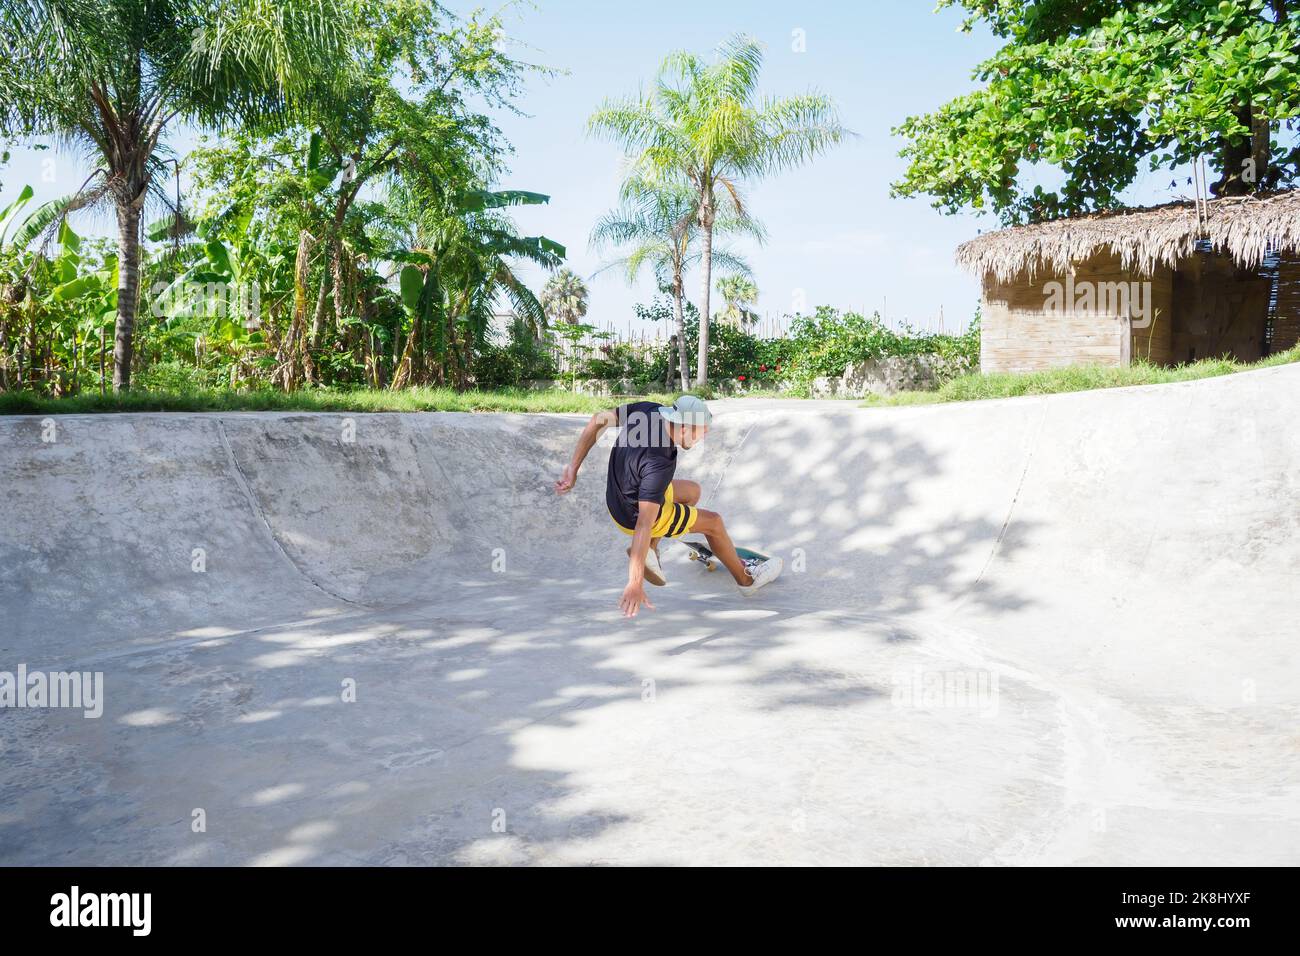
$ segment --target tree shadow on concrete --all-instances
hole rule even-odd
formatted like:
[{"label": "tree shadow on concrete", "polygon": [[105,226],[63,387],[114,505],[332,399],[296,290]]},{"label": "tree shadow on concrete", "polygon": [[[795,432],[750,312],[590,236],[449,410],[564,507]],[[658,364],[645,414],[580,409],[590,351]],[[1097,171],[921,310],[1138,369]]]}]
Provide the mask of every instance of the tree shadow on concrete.
[{"label": "tree shadow on concrete", "polygon": [[[830,784],[861,765],[845,738],[874,738],[874,773],[887,775],[896,759],[916,786],[941,784],[889,748],[890,735],[922,719],[943,730],[934,753],[960,763],[964,747],[1001,767],[982,784],[981,799],[997,804],[1006,774],[1043,775],[1034,726],[998,726],[1007,750],[969,714],[902,715],[890,709],[891,673],[940,660],[919,617],[965,599],[1010,612],[1024,606],[1018,596],[977,584],[1003,526],[998,514],[924,500],[940,483],[958,490],[957,464],[915,437],[883,426],[850,435],[810,434],[821,426],[780,422],[762,436],[761,454],[738,459],[716,498],[738,538],[751,527],[788,554],[802,547],[807,563],[752,600],[739,596],[724,575],[673,562],[671,587],[654,593],[658,609],[628,622],[617,613],[624,545],[597,517],[573,537],[584,547],[603,539],[609,567],[592,561],[575,574],[556,574],[558,540],[522,553],[512,574],[444,564],[426,599],[352,615],[135,651],[103,662],[111,694],[102,720],[49,711],[18,724],[0,714],[7,767],[0,784],[0,862],[235,864],[671,863],[842,858],[837,840],[787,826],[789,813],[841,815],[868,796],[843,794]],[[914,833],[918,847],[959,861],[979,857],[937,823]],[[896,859],[874,834],[864,833],[853,860]],[[840,471],[804,467],[827,454],[810,446],[834,439]],[[982,499],[1010,506],[1005,489],[990,489]],[[1015,547],[1032,541],[1032,528],[1020,528]]]}]

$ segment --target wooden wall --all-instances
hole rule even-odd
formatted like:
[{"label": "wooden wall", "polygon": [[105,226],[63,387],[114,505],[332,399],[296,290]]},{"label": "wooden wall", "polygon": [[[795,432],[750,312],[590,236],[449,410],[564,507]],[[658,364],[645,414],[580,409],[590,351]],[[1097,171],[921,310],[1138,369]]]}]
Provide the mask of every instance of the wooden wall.
[{"label": "wooden wall", "polygon": [[[1168,366],[1227,354],[1245,362],[1263,357],[1271,284],[1266,276],[1236,267],[1227,257],[1197,253],[1179,262],[1176,271],[1162,266],[1149,278],[1125,272],[1117,256],[1101,255],[1079,264],[1072,277],[1076,296],[1086,283],[1096,292],[1106,283],[1149,282],[1149,324],[1133,314],[1139,309],[1134,303],[1125,316],[1116,315],[1113,307],[1083,308],[1075,297],[1075,308],[1053,312],[1049,283],[1066,283],[1069,277],[1049,272],[1001,283],[989,276],[983,286],[981,368],[985,372],[1026,371],[1085,364],[1119,366],[1137,358]],[[1300,257],[1289,257],[1279,265],[1279,296],[1270,349],[1277,353],[1300,343]]]},{"label": "wooden wall", "polygon": [[1285,351],[1300,343],[1300,258],[1288,257],[1279,262],[1279,285],[1277,307],[1270,350],[1274,353]]},{"label": "wooden wall", "polygon": [[1172,363],[1180,363],[1228,355],[1242,361],[1255,361],[1263,356],[1271,283],[1269,278],[1256,272],[1240,269],[1226,257],[1196,254],[1179,262],[1174,281]]},{"label": "wooden wall", "polygon": [[1131,358],[1144,359],[1160,365],[1172,365],[1172,345],[1175,325],[1173,297],[1175,277],[1173,270],[1161,266],[1156,275],[1144,281],[1151,281],[1150,315],[1142,320],[1134,318],[1134,322],[1145,322],[1145,327],[1139,325],[1131,328]]},{"label": "wooden wall", "polygon": [[1077,291],[1090,282],[1095,289],[1106,283],[1150,282],[1149,302],[1153,320],[1148,328],[1131,328],[1132,314],[1138,307],[1136,302],[1123,317],[1106,311],[1072,308],[1059,312],[1050,310],[1050,282],[1066,283],[1068,277],[1045,271],[1031,278],[1024,274],[1004,284],[988,276],[984,284],[981,330],[981,371],[1026,371],[1085,364],[1116,366],[1127,364],[1131,357],[1149,357],[1156,362],[1168,361],[1172,335],[1170,318],[1173,283],[1171,270],[1165,269],[1148,278],[1125,272],[1118,257],[1106,253],[1079,264],[1072,277]]}]

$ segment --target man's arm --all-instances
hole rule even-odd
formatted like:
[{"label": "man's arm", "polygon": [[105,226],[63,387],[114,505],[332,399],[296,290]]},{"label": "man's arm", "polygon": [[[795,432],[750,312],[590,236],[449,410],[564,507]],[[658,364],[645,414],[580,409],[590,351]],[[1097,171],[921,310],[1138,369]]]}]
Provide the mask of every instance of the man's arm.
[{"label": "man's arm", "polygon": [[644,574],[646,557],[652,541],[652,530],[661,506],[654,501],[639,501],[638,506],[638,516],[630,551],[628,583],[619,602],[625,616],[634,617],[643,603],[653,611],[654,607],[646,595],[644,588]]},{"label": "man's arm", "polygon": [[570,462],[565,468],[560,479],[555,484],[556,494],[564,494],[571,490],[576,482],[578,471],[590,450],[595,445],[604,429],[618,423],[618,413],[616,408],[595,413],[584,428]]}]

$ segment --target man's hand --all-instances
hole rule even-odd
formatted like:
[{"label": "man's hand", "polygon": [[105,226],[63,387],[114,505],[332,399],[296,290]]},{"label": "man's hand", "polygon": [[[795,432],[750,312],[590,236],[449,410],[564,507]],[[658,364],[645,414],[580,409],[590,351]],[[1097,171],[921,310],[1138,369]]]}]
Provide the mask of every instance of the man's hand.
[{"label": "man's hand", "polygon": [[642,604],[653,611],[654,606],[648,598],[644,589],[643,582],[629,583],[623,592],[620,601],[620,606],[625,617],[635,617]]},{"label": "man's hand", "polygon": [[577,474],[577,467],[571,463],[565,466],[561,478],[554,483],[556,493],[561,495],[565,494],[573,488],[576,482]]}]

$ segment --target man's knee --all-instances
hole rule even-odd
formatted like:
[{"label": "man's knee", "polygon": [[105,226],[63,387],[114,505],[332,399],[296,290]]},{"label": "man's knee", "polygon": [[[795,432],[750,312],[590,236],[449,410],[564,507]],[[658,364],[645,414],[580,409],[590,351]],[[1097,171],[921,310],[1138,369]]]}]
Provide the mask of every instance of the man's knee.
[{"label": "man's knee", "polygon": [[719,513],[703,509],[697,509],[697,518],[692,530],[705,534],[718,533],[724,530],[723,518]]}]

